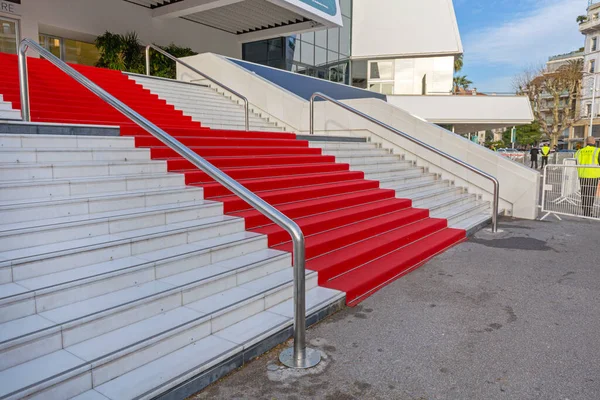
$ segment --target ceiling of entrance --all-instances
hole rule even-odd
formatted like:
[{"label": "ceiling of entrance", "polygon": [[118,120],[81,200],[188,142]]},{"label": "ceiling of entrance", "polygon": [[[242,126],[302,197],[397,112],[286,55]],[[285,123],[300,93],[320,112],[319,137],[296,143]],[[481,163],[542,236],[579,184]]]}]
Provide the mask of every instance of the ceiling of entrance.
[{"label": "ceiling of entrance", "polygon": [[[231,0],[227,1],[205,0],[123,0],[154,10],[155,18],[170,18],[177,17],[239,35],[275,28],[283,27],[310,22],[307,18],[297,13],[264,0]],[[211,3],[217,3],[226,4],[216,7],[211,7]],[[199,9],[203,10],[199,12],[194,12]],[[314,22],[315,26],[320,24]]]}]

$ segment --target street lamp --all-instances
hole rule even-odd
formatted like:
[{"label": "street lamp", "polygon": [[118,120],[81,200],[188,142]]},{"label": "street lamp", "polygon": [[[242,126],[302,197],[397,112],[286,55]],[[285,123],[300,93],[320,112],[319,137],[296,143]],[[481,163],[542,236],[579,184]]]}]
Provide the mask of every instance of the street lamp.
[{"label": "street lamp", "polygon": [[596,88],[597,86],[597,74],[593,73],[594,77],[593,81],[593,85],[591,89],[592,96],[592,100],[590,113],[589,132],[589,136],[593,136],[593,122],[595,103],[595,94],[597,90]]}]

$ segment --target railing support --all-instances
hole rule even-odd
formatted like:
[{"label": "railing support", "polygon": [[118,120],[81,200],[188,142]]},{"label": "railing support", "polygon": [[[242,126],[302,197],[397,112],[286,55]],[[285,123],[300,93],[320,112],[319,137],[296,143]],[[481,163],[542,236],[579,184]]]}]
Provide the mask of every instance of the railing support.
[{"label": "railing support", "polygon": [[151,77],[150,64],[150,49],[154,50],[177,63],[187,68],[225,90],[242,99],[244,103],[245,119],[245,130],[250,131],[249,116],[249,103],[247,98],[241,94],[218,81],[201,72],[178,58],[172,55],[155,45],[150,44],[146,46],[145,51],[146,75]]},{"label": "railing support", "polygon": [[305,239],[301,228],[291,219],[187,147],[179,141],[148,120],[45,49],[31,39],[22,39],[19,48],[19,67],[20,93],[24,120],[29,121],[29,97],[26,53],[28,49],[33,49],[56,67],[116,109],[162,142],[243,200],[290,234],[293,244],[294,282],[294,347],[285,351],[291,355],[285,358],[287,366],[295,368],[310,368],[320,362],[320,352],[306,347],[305,268]]},{"label": "railing support", "polygon": [[312,136],[314,133],[314,108],[315,100],[318,98],[328,101],[385,129],[390,131],[420,146],[475,173],[489,180],[493,183],[492,227],[492,232],[495,233],[498,231],[499,191],[499,182],[495,177],[480,170],[460,160],[425,143],[368,115],[363,113],[358,110],[343,103],[323,93],[317,92],[310,97],[310,112],[309,131]]}]

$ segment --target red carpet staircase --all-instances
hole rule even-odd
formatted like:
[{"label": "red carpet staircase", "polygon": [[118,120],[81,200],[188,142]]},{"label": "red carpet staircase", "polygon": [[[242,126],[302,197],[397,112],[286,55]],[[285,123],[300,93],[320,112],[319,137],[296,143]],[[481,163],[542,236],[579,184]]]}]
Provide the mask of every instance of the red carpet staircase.
[{"label": "red carpet staircase", "polygon": [[[229,131],[209,129],[192,120],[120,72],[83,66],[74,67],[116,97],[153,122],[297,222],[306,235],[307,268],[319,272],[319,285],[347,292],[347,304],[356,304],[380,287],[418,267],[428,259],[465,239],[466,231],[448,228],[446,220],[429,218],[429,210],[412,208],[410,199],[396,199],[394,190],[379,189],[379,182],[365,180],[363,172],[349,171],[349,165],[337,163],[334,157],[322,155],[321,149],[308,147],[308,143],[289,133]],[[29,64],[32,121],[108,125],[120,125],[122,135],[134,136],[138,147],[149,147],[153,159],[167,159],[169,171],[185,174],[186,184],[204,187],[206,199],[223,202],[226,214],[245,218],[247,230],[268,235],[269,245],[277,250],[292,251],[289,235],[213,180],[73,80],[45,61],[31,58]],[[0,53],[0,66],[3,71],[0,92],[5,100],[20,108],[16,56]]]}]

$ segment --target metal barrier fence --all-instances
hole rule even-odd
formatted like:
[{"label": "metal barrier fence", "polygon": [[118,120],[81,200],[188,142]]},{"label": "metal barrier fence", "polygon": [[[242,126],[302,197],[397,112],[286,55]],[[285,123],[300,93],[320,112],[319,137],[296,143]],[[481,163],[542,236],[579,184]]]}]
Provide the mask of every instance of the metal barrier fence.
[{"label": "metal barrier fence", "polygon": [[586,177],[587,176],[600,176],[600,166],[576,165],[575,159],[566,159],[562,165],[549,165],[544,168],[541,211],[546,214],[541,219],[546,218],[549,214],[570,216],[588,219],[600,220],[600,178]]}]

